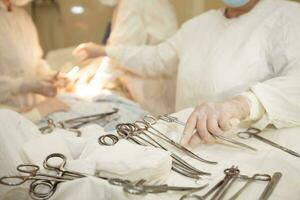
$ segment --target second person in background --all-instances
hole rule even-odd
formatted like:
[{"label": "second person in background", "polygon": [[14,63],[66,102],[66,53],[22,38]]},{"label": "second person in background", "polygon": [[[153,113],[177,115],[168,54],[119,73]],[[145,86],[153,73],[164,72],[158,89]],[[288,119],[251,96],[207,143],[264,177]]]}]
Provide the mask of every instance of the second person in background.
[{"label": "second person in background", "polygon": [[[164,41],[168,38],[175,34],[178,28],[176,16],[172,4],[167,0],[100,0],[101,3],[108,6],[113,6],[114,10],[112,22],[112,30],[108,42],[108,46],[115,47],[123,45],[134,46],[139,46],[156,45]],[[117,64],[115,66],[112,62],[107,70],[110,74],[110,78],[107,82],[108,89],[120,89],[125,88],[124,92],[128,92],[130,97],[145,109],[156,115],[161,114],[174,112],[175,104],[176,72],[169,76],[161,76],[153,77],[138,73],[126,70]],[[74,53],[80,55],[84,60],[86,57],[93,58],[100,56],[97,52],[98,45],[91,43],[80,44],[80,46]],[[91,54],[87,55],[86,56],[85,51],[79,49],[88,49]]]}]

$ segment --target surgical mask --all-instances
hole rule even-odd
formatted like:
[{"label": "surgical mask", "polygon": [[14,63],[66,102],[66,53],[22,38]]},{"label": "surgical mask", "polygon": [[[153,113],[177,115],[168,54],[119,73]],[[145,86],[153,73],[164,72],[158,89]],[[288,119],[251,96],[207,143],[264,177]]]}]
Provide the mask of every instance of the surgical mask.
[{"label": "surgical mask", "polygon": [[116,5],[119,1],[120,0],[99,0],[101,3],[107,6],[111,6],[112,7]]},{"label": "surgical mask", "polygon": [[24,6],[32,1],[33,0],[11,0],[11,2],[13,5],[20,6]]},{"label": "surgical mask", "polygon": [[238,8],[243,6],[247,4],[247,2],[248,4],[250,0],[223,0],[224,3],[228,6],[234,8]]}]

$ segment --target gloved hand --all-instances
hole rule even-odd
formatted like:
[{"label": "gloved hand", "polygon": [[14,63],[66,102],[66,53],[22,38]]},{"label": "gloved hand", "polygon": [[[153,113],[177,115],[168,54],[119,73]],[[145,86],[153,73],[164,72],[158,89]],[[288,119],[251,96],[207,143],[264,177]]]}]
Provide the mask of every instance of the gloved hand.
[{"label": "gloved hand", "polygon": [[205,103],[198,106],[195,109],[188,119],[183,135],[181,142],[181,144],[185,146],[198,144],[202,140],[207,143],[212,143],[216,140],[212,135],[219,135],[224,133],[232,128],[231,121],[233,119],[243,120],[250,115],[250,107],[247,98],[242,96],[239,96],[225,102],[217,103]]},{"label": "gloved hand", "polygon": [[89,59],[96,58],[102,56],[106,56],[105,46],[94,44],[96,43],[88,42],[90,43],[85,43],[81,44],[74,50],[72,54],[75,56],[76,56],[82,61],[88,60]]},{"label": "gloved hand", "polygon": [[33,93],[40,94],[47,97],[52,97],[56,96],[57,92],[57,86],[55,86],[55,82],[56,80],[55,75],[49,74],[48,75],[38,76],[36,74],[36,77],[30,76],[32,77],[25,77],[23,80],[23,82],[20,88],[20,93]]},{"label": "gloved hand", "polygon": [[54,86],[58,88],[64,88],[68,86],[71,82],[71,81],[67,76],[66,74],[60,72],[56,72],[56,75],[55,73],[53,80],[54,82]]},{"label": "gloved hand", "polygon": [[41,116],[44,117],[48,116],[48,115],[53,113],[55,112],[68,111],[70,108],[67,104],[62,101],[59,100],[54,98],[49,98],[44,101],[40,103],[35,106],[38,110]]}]

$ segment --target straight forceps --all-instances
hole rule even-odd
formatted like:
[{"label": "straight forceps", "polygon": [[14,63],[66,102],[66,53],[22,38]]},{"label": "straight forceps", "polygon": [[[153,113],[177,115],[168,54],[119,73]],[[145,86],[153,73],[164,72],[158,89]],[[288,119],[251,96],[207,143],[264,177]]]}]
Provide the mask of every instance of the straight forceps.
[{"label": "straight forceps", "polygon": [[242,139],[249,139],[253,137],[254,138],[272,146],[290,154],[297,157],[300,157],[300,154],[296,152],[278,144],[267,139],[263,137],[258,135],[260,132],[261,134],[261,130],[254,128],[250,128],[245,131],[237,133],[237,136]]},{"label": "straight forceps", "polygon": [[[147,130],[154,135],[159,138],[163,140],[172,145],[192,158],[196,159],[196,160],[210,164],[217,164],[217,162],[207,160],[200,157],[188,149],[171,139],[164,134],[153,126],[154,125],[157,123],[157,119],[155,117],[148,115],[146,116],[144,116],[143,120],[147,125]],[[153,132],[148,129],[151,129],[155,131],[156,133]]]},{"label": "straight forceps", "polygon": [[148,194],[153,193],[151,194],[164,193],[170,191],[183,192],[187,192],[191,191],[195,192],[203,189],[207,187],[209,185],[207,184],[206,184],[200,187],[193,187],[175,186],[171,186],[164,184],[166,185],[158,185],[154,186],[150,185],[128,185],[123,188],[124,191],[130,194]]},{"label": "straight forceps", "polygon": [[[226,137],[219,135],[214,135],[212,134],[213,137],[217,138],[222,140],[233,144],[241,147],[249,149],[255,151],[257,151],[258,150],[250,146],[240,142],[227,137]],[[183,126],[187,125],[183,122],[177,119],[179,118],[172,116],[165,114],[167,115],[159,116],[159,120],[160,119],[167,122],[172,123],[176,123]]]}]

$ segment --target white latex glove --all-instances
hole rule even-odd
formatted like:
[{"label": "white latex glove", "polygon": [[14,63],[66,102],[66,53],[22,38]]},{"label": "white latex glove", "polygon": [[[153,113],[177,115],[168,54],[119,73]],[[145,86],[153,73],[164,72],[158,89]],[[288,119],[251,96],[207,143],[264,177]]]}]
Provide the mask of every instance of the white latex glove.
[{"label": "white latex glove", "polygon": [[234,119],[242,120],[249,116],[250,112],[250,107],[247,98],[242,96],[239,96],[225,102],[215,103],[205,103],[198,106],[195,109],[188,119],[183,135],[181,142],[181,144],[185,146],[198,144],[202,141],[208,143],[212,143],[216,140],[212,135],[219,135],[224,133],[232,128],[231,121]]},{"label": "white latex glove", "polygon": [[56,112],[68,111],[70,108],[67,104],[62,101],[59,100],[54,98],[50,98],[36,105],[36,107],[38,110],[41,116],[44,117],[48,116],[48,115],[53,113]]},{"label": "white latex glove", "polygon": [[88,42],[90,43],[85,43],[81,44],[74,50],[72,54],[75,56],[76,56],[82,61],[88,60],[89,59],[96,58],[102,56],[106,56],[105,46],[94,44],[96,43]]}]

